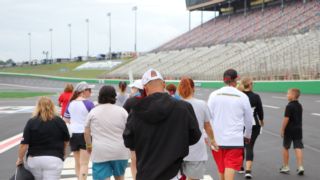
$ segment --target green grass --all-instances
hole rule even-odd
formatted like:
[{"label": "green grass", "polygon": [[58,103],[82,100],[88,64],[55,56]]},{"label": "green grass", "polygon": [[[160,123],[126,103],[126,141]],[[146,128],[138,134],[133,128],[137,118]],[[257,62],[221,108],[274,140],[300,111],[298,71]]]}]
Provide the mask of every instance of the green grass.
[{"label": "green grass", "polygon": [[21,73],[34,74],[48,75],[64,77],[86,78],[96,78],[100,75],[106,72],[105,70],[88,70],[74,71],[72,70],[86,62],[72,62],[70,63],[60,63],[56,64],[40,65],[33,66],[15,67],[6,68],[0,69],[1,73],[2,72]]},{"label": "green grass", "polygon": [[7,98],[23,98],[32,97],[43,96],[47,96],[55,94],[56,93],[44,92],[1,92],[0,90],[0,99]]}]

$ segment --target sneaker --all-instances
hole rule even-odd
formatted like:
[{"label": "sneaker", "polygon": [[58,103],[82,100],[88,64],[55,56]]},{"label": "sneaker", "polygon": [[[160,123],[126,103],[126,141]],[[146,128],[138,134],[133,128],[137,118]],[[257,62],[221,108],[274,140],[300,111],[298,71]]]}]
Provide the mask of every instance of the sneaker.
[{"label": "sneaker", "polygon": [[290,170],[288,166],[282,166],[280,169],[280,173],[289,174]]},{"label": "sneaker", "polygon": [[245,172],[244,168],[242,166],[239,172],[238,170],[239,175],[240,174],[244,174]]},{"label": "sneaker", "polygon": [[252,175],[250,170],[246,170],[245,172],[245,176],[243,176],[247,179],[252,179]]},{"label": "sneaker", "polygon": [[297,174],[301,176],[304,175],[304,170],[303,166],[300,166],[297,170]]}]

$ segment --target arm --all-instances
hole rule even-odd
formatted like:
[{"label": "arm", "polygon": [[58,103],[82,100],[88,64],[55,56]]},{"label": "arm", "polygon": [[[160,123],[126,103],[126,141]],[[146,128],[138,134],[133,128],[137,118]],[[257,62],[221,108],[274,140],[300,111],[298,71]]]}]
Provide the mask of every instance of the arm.
[{"label": "arm", "polygon": [[243,102],[244,100],[244,121],[245,129],[245,133],[244,138],[245,136],[245,141],[247,141],[247,142],[251,139],[252,127],[252,122],[254,121],[253,116],[253,114],[251,106],[249,100],[247,96],[245,96]]},{"label": "arm", "polygon": [[212,146],[211,148],[215,150],[218,150],[219,148],[215,140],[213,130],[211,126],[211,124],[209,121],[204,123],[204,128],[206,132],[206,133],[208,136],[210,140],[210,145]]},{"label": "arm", "polygon": [[257,95],[257,100],[258,100],[256,109],[258,117],[260,121],[260,125],[263,126],[264,126],[264,113],[261,99],[259,95]]},{"label": "arm", "polygon": [[289,117],[284,117],[282,124],[281,133],[281,137],[284,137],[284,133],[289,121]]},{"label": "arm", "polygon": [[23,164],[23,160],[27,150],[29,146],[28,144],[20,144],[18,151],[18,158],[16,162],[17,167],[18,166],[22,164]]},{"label": "arm", "polygon": [[127,121],[124,132],[123,133],[123,137],[125,146],[131,150],[132,151],[134,151],[135,147],[135,143],[134,141],[135,137],[134,128],[135,130],[134,125],[134,116],[130,113],[127,119]]},{"label": "arm", "polygon": [[84,136],[86,144],[86,148],[89,153],[93,152],[92,151],[92,145],[91,136],[91,132],[90,127],[86,127],[85,130]]}]

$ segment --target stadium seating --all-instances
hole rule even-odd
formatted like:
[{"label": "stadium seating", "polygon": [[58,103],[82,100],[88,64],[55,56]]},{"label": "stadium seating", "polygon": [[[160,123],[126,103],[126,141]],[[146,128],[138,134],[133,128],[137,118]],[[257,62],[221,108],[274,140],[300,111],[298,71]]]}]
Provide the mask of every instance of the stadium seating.
[{"label": "stadium seating", "polygon": [[228,68],[235,68],[243,75],[249,75],[259,80],[300,79],[320,79],[320,2],[316,1],[312,1],[305,4],[301,2],[291,4],[286,6],[283,10],[279,7],[268,8],[263,11],[255,9],[249,12],[246,17],[241,14],[232,15],[230,19],[226,16],[219,17],[211,20],[204,24],[192,30],[161,46],[155,50],[107,74],[107,78],[127,78],[130,70],[135,78],[140,78],[144,71],[152,67],[162,72],[163,76],[168,79],[178,79],[182,76],[186,75],[199,80],[220,80],[223,71]]}]

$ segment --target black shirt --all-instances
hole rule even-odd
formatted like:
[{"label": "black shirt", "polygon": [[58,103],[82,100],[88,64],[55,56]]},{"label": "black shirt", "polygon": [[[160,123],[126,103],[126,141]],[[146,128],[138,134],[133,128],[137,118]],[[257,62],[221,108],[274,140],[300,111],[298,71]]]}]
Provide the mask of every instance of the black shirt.
[{"label": "black shirt", "polygon": [[22,138],[21,144],[28,144],[29,146],[27,156],[53,156],[63,159],[64,155],[64,142],[69,141],[70,137],[67,127],[64,121],[60,117],[56,116],[54,119],[44,122],[38,117],[31,118],[27,123],[24,129],[23,136],[23,140]]},{"label": "black shirt", "polygon": [[261,99],[259,95],[251,91],[247,91],[249,92],[244,92],[248,97],[252,108],[254,108],[254,114],[253,114],[255,121],[256,125],[260,125],[260,124],[259,120],[263,121],[264,119],[264,115]]},{"label": "black shirt", "polygon": [[128,114],[130,113],[132,108],[136,106],[136,104],[143,98],[140,96],[136,96],[132,97],[128,99],[127,100],[123,106],[123,107],[128,113]]},{"label": "black shirt", "polygon": [[302,111],[303,113],[302,105],[296,100],[288,103],[285,110],[285,117],[289,117],[289,121],[285,129],[285,136],[291,137],[293,139],[302,139]]},{"label": "black shirt", "polygon": [[172,178],[177,175],[183,161],[183,158],[189,154],[189,146],[197,143],[201,136],[201,133],[192,105],[187,102],[177,100],[166,93],[156,93],[142,99],[133,108],[129,116],[123,135],[125,146],[133,150],[135,150],[137,158],[137,180],[167,180]]}]

